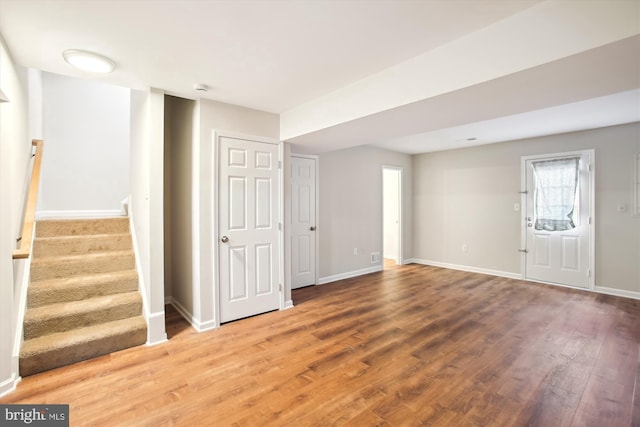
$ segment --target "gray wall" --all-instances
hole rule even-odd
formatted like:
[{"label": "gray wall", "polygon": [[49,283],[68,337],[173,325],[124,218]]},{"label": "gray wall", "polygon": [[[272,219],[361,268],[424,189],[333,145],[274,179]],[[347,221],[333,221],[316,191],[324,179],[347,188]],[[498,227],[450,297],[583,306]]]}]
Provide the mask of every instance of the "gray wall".
[{"label": "gray wall", "polygon": [[[413,256],[417,259],[516,274],[520,274],[520,256],[517,251],[521,243],[520,212],[514,212],[513,204],[520,201],[520,156],[588,149],[595,149],[596,286],[640,293],[640,218],[632,216],[634,172],[634,154],[640,150],[640,123],[606,128],[488,145],[479,147],[415,155],[413,159],[414,194],[414,236]],[[629,208],[626,213],[616,213],[617,203],[625,203]],[[462,253],[462,243],[468,244],[469,253]]]},{"label": "gray wall", "polygon": [[[382,235],[383,231],[382,218],[383,209],[382,202],[382,165],[403,167],[403,241],[404,259],[412,258],[412,167],[411,156],[378,148],[364,146],[324,153],[319,156],[319,218],[320,260],[319,273],[320,281],[324,282],[331,277],[374,267],[380,267],[381,263],[371,264],[371,252],[382,252]],[[353,249],[358,248],[358,255],[354,255]]]}]

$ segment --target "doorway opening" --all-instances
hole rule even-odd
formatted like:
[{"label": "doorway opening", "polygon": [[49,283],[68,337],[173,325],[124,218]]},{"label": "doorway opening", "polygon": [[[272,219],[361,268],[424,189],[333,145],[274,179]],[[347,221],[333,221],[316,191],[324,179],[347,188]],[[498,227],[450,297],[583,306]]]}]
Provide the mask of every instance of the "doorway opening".
[{"label": "doorway opening", "polygon": [[403,264],[402,243],[402,167],[382,166],[383,186],[383,268]]}]

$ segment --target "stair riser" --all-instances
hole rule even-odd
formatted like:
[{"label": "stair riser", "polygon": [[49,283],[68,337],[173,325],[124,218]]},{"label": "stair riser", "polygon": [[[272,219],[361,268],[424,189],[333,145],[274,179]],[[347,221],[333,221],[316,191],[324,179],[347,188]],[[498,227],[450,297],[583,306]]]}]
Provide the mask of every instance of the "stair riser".
[{"label": "stair riser", "polygon": [[69,347],[59,348],[54,348],[47,351],[26,356],[20,358],[20,375],[23,376],[31,375],[48,370],[78,362],[84,360],[104,355],[127,348],[144,344],[146,341],[147,329],[143,327],[136,330],[107,337],[100,337],[88,342],[78,343]]},{"label": "stair riser", "polygon": [[34,260],[31,265],[31,282],[36,281],[90,274],[104,273],[123,270],[135,269],[135,262],[133,253],[126,255],[92,258],[88,257],[74,260],[69,260],[53,262]]},{"label": "stair riser", "polygon": [[77,235],[108,234],[117,234],[129,232],[129,221],[127,217],[122,218],[100,219],[74,220],[45,220],[37,221],[36,226],[36,237],[51,237]]},{"label": "stair riser", "polygon": [[26,340],[53,333],[67,331],[76,328],[138,316],[142,313],[142,300],[138,301],[105,308],[85,313],[76,313],[69,315],[64,315],[43,319],[35,319],[25,316],[24,329],[24,339]]},{"label": "stair riser", "polygon": [[132,244],[130,235],[122,234],[124,235],[108,235],[99,237],[85,236],[53,238],[39,238],[34,241],[34,257],[46,257],[53,256],[76,255],[108,251],[131,250]]},{"label": "stair riser", "polygon": [[138,289],[138,282],[137,277],[125,280],[120,280],[116,282],[101,283],[93,285],[91,284],[84,284],[71,287],[47,289],[29,289],[27,299],[27,308],[33,308],[50,304],[77,301],[95,297],[135,291]]}]

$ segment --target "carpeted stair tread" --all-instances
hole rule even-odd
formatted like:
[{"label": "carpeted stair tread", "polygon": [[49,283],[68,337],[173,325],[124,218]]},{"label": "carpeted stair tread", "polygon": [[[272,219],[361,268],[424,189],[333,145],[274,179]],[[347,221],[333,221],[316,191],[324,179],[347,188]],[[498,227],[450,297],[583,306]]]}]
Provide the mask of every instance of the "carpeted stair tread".
[{"label": "carpeted stair tread", "polygon": [[135,268],[135,260],[133,250],[121,250],[116,251],[93,253],[89,254],[75,255],[54,256],[38,258],[34,258],[31,264],[31,281],[37,281],[86,274],[104,273],[106,272],[126,270]]},{"label": "carpeted stair tread", "polygon": [[90,298],[85,300],[59,303],[28,309],[25,314],[24,325],[24,336],[26,340],[49,334],[65,331],[98,323],[112,321],[140,315],[142,311],[142,300],[139,292],[129,292]]},{"label": "carpeted stair tread", "polygon": [[20,355],[20,374],[24,376],[63,366],[145,343],[147,326],[144,317],[140,315],[135,317],[108,322],[76,329],[72,331],[60,332],[24,341]]},{"label": "carpeted stair tread", "polygon": [[132,247],[131,237],[129,233],[116,233],[112,234],[78,235],[69,236],[41,237],[35,238],[33,252],[34,257],[43,258],[54,256],[75,255],[93,253],[104,251],[109,251],[130,250]]},{"label": "carpeted stair tread", "polygon": [[36,225],[36,237],[46,237],[70,235],[87,235],[119,233],[129,233],[129,219],[126,217],[117,217],[115,218],[87,219],[71,219],[39,220]]},{"label": "carpeted stair tread", "polygon": [[23,329],[24,338],[20,355],[20,374],[25,376],[81,361],[145,343],[147,335],[147,325],[143,315],[142,298],[138,290],[138,277],[128,217],[117,218],[40,220],[36,224],[36,235],[30,273],[30,282],[27,292],[27,307],[24,318]]},{"label": "carpeted stair tread", "polygon": [[75,276],[31,282],[28,289],[27,308],[33,308],[45,305],[79,300],[118,293],[136,291],[138,287],[138,276],[136,271],[132,269],[104,273]]}]

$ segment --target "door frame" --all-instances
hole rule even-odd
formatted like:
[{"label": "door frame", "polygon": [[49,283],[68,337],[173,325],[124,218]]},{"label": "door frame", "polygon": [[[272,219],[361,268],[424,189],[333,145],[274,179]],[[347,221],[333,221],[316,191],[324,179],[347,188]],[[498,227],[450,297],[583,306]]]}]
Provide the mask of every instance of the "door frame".
[{"label": "door frame", "polygon": [[284,210],[283,163],[284,143],[276,139],[220,130],[213,130],[212,162],[212,186],[211,190],[213,195],[211,204],[213,221],[211,242],[213,258],[213,293],[214,321],[216,325],[221,326],[220,307],[221,302],[220,291],[220,280],[219,225],[219,194],[220,172],[219,162],[220,158],[220,138],[227,138],[272,144],[278,146],[278,199],[279,213],[278,217],[279,239],[278,263],[279,277],[278,291],[279,295],[279,310],[285,309],[285,292],[286,280],[284,274],[284,225],[283,218]]},{"label": "door frame", "polygon": [[589,160],[588,166],[589,174],[589,252],[589,263],[588,290],[595,291],[595,225],[596,221],[595,216],[595,150],[591,149],[555,153],[521,156],[521,191],[519,192],[521,196],[521,253],[521,276],[522,280],[530,281],[577,289],[586,289],[581,287],[577,287],[560,283],[547,282],[534,279],[527,278],[526,263],[527,251],[527,223],[526,219],[527,207],[527,172],[526,167],[527,161],[575,156],[578,155],[586,155]]},{"label": "door frame", "polygon": [[[319,284],[319,246],[320,235],[319,233],[321,229],[319,225],[319,155],[309,155],[305,154],[291,153],[289,157],[294,157],[314,160],[315,164],[315,174],[314,178],[315,184],[315,228],[316,226],[315,235],[315,256],[313,261],[315,264],[315,268],[314,287]],[[292,262],[292,256],[291,251],[288,251],[287,256],[287,265],[290,266],[289,270],[292,270],[293,265]],[[289,171],[289,180],[291,179],[291,171]],[[291,222],[292,215],[290,213],[289,217]],[[292,209],[291,203],[288,208]],[[291,181],[287,182],[291,185]],[[288,246],[291,246],[290,241]],[[291,224],[287,225],[291,227]]]},{"label": "door frame", "polygon": [[384,270],[384,207],[385,203],[384,196],[384,170],[387,169],[398,172],[399,182],[398,201],[398,254],[396,262],[398,266],[405,264],[404,257],[403,243],[404,223],[403,194],[404,182],[403,178],[404,170],[403,166],[382,165],[381,170],[382,199],[381,208],[381,235],[382,239],[381,258],[382,267]]}]

